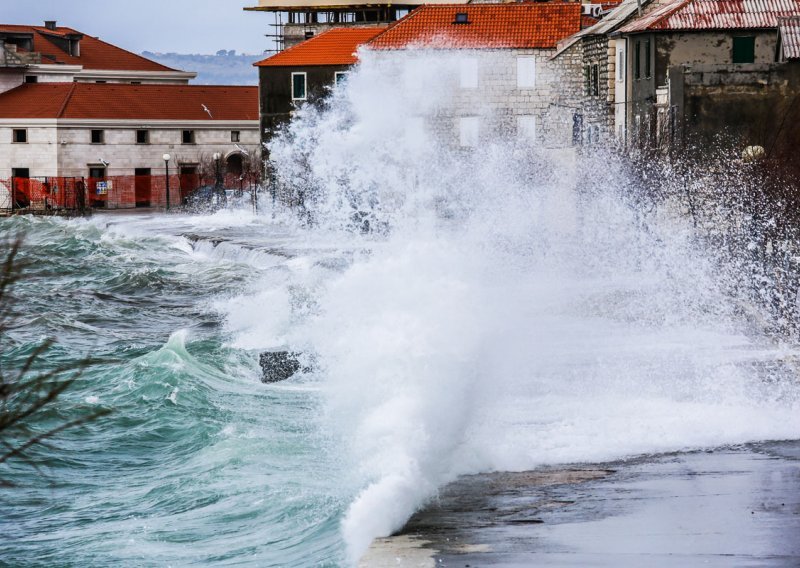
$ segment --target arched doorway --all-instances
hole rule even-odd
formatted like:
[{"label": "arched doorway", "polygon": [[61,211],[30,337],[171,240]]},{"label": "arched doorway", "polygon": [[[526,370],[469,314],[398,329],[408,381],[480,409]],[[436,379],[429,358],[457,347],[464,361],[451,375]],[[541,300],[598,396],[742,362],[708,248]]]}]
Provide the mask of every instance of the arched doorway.
[{"label": "arched doorway", "polygon": [[231,175],[240,176],[243,171],[243,159],[242,154],[234,153],[227,157],[226,162],[226,173]]}]

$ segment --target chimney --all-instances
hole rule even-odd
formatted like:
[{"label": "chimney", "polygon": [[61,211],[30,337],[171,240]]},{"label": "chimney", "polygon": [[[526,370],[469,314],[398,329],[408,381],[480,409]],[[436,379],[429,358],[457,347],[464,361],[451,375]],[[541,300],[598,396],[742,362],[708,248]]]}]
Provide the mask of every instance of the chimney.
[{"label": "chimney", "polygon": [[55,21],[45,21],[45,28],[49,30],[55,30],[57,22]]}]

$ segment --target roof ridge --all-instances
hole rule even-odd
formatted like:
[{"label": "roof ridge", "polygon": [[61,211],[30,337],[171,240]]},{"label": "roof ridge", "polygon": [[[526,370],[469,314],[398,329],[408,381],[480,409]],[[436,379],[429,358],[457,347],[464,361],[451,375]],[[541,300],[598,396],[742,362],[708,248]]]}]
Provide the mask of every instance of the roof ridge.
[{"label": "roof ridge", "polygon": [[73,82],[65,99],[61,107],[56,115],[56,118],[62,118],[62,116],[66,110],[66,108],[72,97],[76,87],[77,83]]}]

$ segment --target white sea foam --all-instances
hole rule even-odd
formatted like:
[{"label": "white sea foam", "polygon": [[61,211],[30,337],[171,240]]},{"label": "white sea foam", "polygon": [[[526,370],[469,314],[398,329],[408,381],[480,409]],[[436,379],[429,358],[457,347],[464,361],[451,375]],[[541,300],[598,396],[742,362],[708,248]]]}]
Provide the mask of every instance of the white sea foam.
[{"label": "white sea foam", "polygon": [[[316,374],[328,400],[322,427],[335,435],[357,491],[341,526],[354,560],[375,537],[391,534],[444,483],[461,474],[496,469],[524,469],[547,463],[613,459],[637,454],[800,435],[798,384],[788,376],[797,353],[753,334],[722,290],[722,275],[713,254],[698,254],[690,225],[670,214],[645,214],[625,198],[626,180],[611,158],[596,159],[580,175],[592,174],[592,182],[575,191],[576,165],[566,152],[548,153],[500,136],[464,153],[451,149],[419,125],[444,113],[453,91],[441,87],[454,59],[408,55],[395,67],[368,55],[324,111],[302,110],[285,136],[269,147],[282,183],[303,190],[308,219],[327,235],[341,230],[343,247],[355,252],[352,263],[337,271],[320,270],[312,261],[303,269],[288,267],[280,279],[271,276],[257,296],[234,299],[225,306],[239,345],[251,348],[285,345],[317,355]],[[355,247],[348,231],[370,230]]]}]

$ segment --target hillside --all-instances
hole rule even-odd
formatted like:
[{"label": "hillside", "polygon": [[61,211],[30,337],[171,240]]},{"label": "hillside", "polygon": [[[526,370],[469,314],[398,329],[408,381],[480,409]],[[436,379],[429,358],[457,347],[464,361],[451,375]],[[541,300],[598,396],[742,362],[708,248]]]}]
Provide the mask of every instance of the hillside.
[{"label": "hillside", "polygon": [[258,74],[252,63],[266,57],[266,55],[256,54],[240,54],[233,50],[220,50],[215,55],[199,54],[157,53],[145,51],[142,56],[172,68],[197,72],[199,77],[192,82],[196,84],[258,85]]}]

